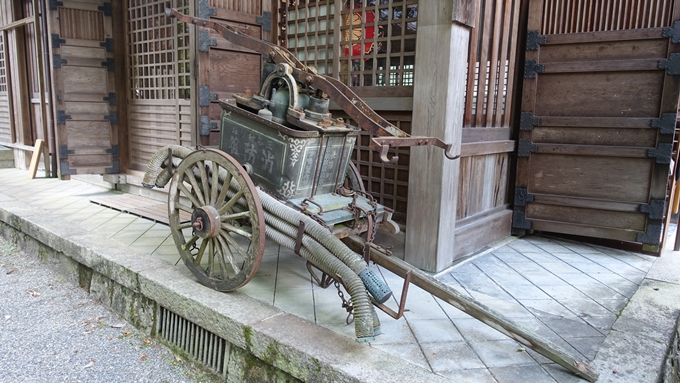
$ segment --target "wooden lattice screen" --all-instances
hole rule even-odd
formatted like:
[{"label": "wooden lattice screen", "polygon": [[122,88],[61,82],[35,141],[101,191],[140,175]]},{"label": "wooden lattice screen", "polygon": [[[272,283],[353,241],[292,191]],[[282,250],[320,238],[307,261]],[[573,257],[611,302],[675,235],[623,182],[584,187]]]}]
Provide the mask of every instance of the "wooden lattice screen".
[{"label": "wooden lattice screen", "polygon": [[5,32],[1,30],[0,35],[0,143],[12,143],[12,136],[10,116],[10,108],[8,86],[7,55],[6,51],[7,45],[5,42]]},{"label": "wooden lattice screen", "polygon": [[541,34],[557,34],[619,30],[662,27],[671,25],[671,11],[673,4],[673,0],[587,0],[574,1],[553,0],[545,0]]},{"label": "wooden lattice screen", "polygon": [[[481,217],[491,211],[501,212],[509,204],[508,179],[511,153],[515,147],[511,140],[512,109],[516,64],[516,50],[519,26],[520,0],[480,0],[476,14],[475,27],[471,30],[470,38],[463,124],[464,129],[458,188],[456,216],[457,220],[475,221],[475,217]],[[465,221],[460,221],[456,226],[463,225]]]},{"label": "wooden lattice screen", "polygon": [[[415,47],[418,0],[342,0],[290,1],[280,4],[281,19],[286,21],[281,26],[281,43],[298,56],[305,64],[316,68],[318,72],[338,78],[351,87],[360,97],[386,100],[391,97],[407,98],[412,96],[415,65]],[[377,198],[380,203],[395,210],[395,219],[404,221],[407,207],[409,148],[391,150],[390,155],[399,155],[398,164],[384,164],[368,146],[370,135],[363,133],[358,141],[353,154],[353,160],[361,173],[367,191]],[[408,107],[399,112],[376,109],[383,117],[404,131],[410,133],[412,114]]]},{"label": "wooden lattice screen", "polygon": [[[152,154],[164,145],[173,144],[192,145],[190,88],[190,69],[191,65],[189,27],[165,16],[164,10],[167,5],[167,0],[128,0],[128,81],[129,85],[128,104],[130,168],[137,170],[144,170]],[[191,0],[172,0],[172,6],[188,13]]]}]

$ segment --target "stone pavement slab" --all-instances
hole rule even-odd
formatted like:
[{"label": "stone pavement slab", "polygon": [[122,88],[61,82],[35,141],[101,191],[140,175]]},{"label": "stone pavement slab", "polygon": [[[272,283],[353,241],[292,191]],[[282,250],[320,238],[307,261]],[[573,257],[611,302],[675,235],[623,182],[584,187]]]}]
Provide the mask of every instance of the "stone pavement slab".
[{"label": "stone pavement slab", "polygon": [[[287,249],[268,243],[261,269],[252,282],[237,293],[221,294],[200,286],[180,262],[166,226],[86,203],[90,195],[104,195],[110,191],[75,180],[67,182],[45,179],[27,180],[21,171],[9,169],[0,172],[0,221],[9,222],[17,215],[39,226],[50,226],[53,235],[24,224],[28,235],[59,238],[73,237],[77,246],[64,244],[55,239],[61,250],[77,250],[80,261],[93,263],[96,269],[119,262],[125,268],[112,274],[133,287],[137,277],[145,280],[141,287],[181,313],[192,314],[190,308],[198,293],[203,304],[238,318],[236,322],[253,327],[262,343],[250,351],[267,356],[267,341],[288,339],[287,344],[303,356],[307,352],[320,352],[322,362],[359,381],[370,381],[379,375],[361,372],[362,364],[372,372],[390,367],[389,376],[420,376],[423,381],[524,382],[529,378],[537,382],[572,382],[581,380],[531,350],[522,350],[519,344],[418,288],[411,285],[404,318],[396,321],[379,312],[383,334],[369,345],[355,345],[353,326],[345,324],[345,315],[334,287],[324,290],[312,283],[302,259]],[[622,376],[612,373],[620,363],[637,363],[639,374],[628,376],[653,383],[665,331],[670,331],[678,312],[679,300],[659,301],[662,296],[673,297],[680,278],[667,270],[678,265],[679,253],[671,252],[660,258],[548,237],[528,236],[508,240],[503,245],[465,260],[437,276],[439,280],[474,298],[554,342],[575,355],[595,362],[604,373],[599,381],[613,381]],[[262,320],[266,326],[253,326],[250,321],[229,307],[236,296],[258,305],[283,322]],[[374,271],[383,278],[396,295],[389,304],[394,308],[404,280],[373,264]],[[642,339],[652,352],[634,358],[635,349],[613,349],[627,339]],[[403,254],[403,236],[387,236],[380,234],[378,243],[394,246],[395,255]],[[229,335],[236,346],[247,347],[242,337]],[[646,334],[644,317],[655,318]],[[35,198],[40,193],[51,196],[55,203],[45,203],[45,196]],[[246,312],[252,309],[245,301],[237,307]],[[347,350],[329,351],[335,346],[327,343],[340,344]],[[216,331],[229,332],[229,327],[218,327]],[[370,350],[376,351],[377,358],[368,357]],[[96,253],[107,254],[95,262]],[[650,313],[650,306],[664,308]],[[111,242],[97,240],[103,236],[110,238]],[[351,362],[337,364],[340,357]],[[170,298],[178,292],[182,299]]]}]

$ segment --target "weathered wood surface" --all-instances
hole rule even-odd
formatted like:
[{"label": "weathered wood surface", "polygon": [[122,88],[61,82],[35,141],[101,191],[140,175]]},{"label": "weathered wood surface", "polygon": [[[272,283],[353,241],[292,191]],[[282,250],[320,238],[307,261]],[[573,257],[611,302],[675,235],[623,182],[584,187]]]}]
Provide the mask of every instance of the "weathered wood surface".
[{"label": "weathered wood surface", "polygon": [[29,179],[34,179],[36,175],[39,161],[40,157],[44,150],[45,142],[41,139],[37,139],[34,148],[29,168]]},{"label": "weathered wood surface", "polygon": [[[117,210],[126,213],[135,215],[168,225],[169,225],[168,207],[167,202],[162,202],[131,194],[122,194],[99,197],[91,198],[90,202]],[[181,222],[185,222],[190,221],[191,217],[189,213],[185,212],[180,212]]]},{"label": "weathered wood surface", "polygon": [[[386,255],[371,249],[371,260],[382,267],[405,279],[407,271],[411,273],[411,283],[419,287],[458,309],[468,314],[523,345],[530,348],[560,365],[580,377],[592,382],[596,381],[599,375],[587,362],[571,355],[558,345],[530,331],[504,315],[481,303],[460,293],[451,287],[439,281],[427,274],[396,257]],[[364,240],[356,235],[352,235],[344,240],[347,245],[356,251],[361,252],[363,248]]]},{"label": "weathered wood surface", "polygon": [[107,51],[103,44],[107,38],[113,38],[112,17],[106,15],[97,7],[103,4],[66,1],[58,10],[49,12],[48,24],[50,33],[61,36],[62,43],[53,49],[53,53],[62,60],[53,70],[53,86],[52,105],[54,116],[63,116],[55,120],[59,163],[59,172],[62,179],[69,179],[71,174],[100,174],[114,172],[118,167],[118,145],[117,117],[112,117],[117,111],[112,102],[107,101],[115,91],[116,77],[113,70],[102,64],[114,59],[113,52]]},{"label": "weathered wood surface", "polygon": [[[517,158],[516,187],[524,189],[533,197],[515,206],[515,227],[649,244],[651,251],[659,250],[656,234],[660,242],[663,211],[652,215],[645,212],[649,206],[666,200],[669,165],[650,155],[665,145],[673,145],[673,134],[664,133],[656,126],[665,113],[677,113],[680,81],[659,66],[659,61],[667,59],[680,48],[661,35],[662,27],[669,27],[680,11],[680,5],[668,1],[661,3],[633,0],[637,8],[619,8],[623,3],[615,0],[608,6],[586,10],[581,3],[552,0],[532,0],[529,4],[528,28],[546,34],[546,41],[533,50],[526,50],[525,58],[544,66],[542,71],[525,78],[521,110],[530,113],[534,123],[519,131],[519,142],[532,145],[532,149]],[[632,25],[628,17],[641,11],[650,18],[639,19]],[[674,121],[670,121],[671,133],[675,127]]]}]

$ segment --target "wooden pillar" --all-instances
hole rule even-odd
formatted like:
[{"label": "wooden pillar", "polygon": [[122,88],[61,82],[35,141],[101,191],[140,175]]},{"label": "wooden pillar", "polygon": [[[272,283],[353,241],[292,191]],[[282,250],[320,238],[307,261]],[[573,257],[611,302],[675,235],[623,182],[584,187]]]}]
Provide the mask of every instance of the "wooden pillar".
[{"label": "wooden pillar", "polygon": [[[419,2],[412,130],[412,136],[433,136],[453,144],[453,154],[459,155],[461,142],[467,60],[470,26],[466,20],[474,20],[474,15],[469,18],[469,9],[474,9],[475,0],[429,0]],[[440,271],[452,263],[454,256],[454,239],[456,216],[456,205],[460,160],[448,160],[440,148],[411,148],[405,256],[407,262],[421,269],[432,272]]]}]

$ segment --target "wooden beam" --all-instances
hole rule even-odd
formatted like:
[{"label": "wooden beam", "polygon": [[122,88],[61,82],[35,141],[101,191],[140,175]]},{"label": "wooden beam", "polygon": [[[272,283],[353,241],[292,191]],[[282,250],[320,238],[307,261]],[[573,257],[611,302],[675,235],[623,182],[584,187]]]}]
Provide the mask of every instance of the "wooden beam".
[{"label": "wooden beam", "polygon": [[504,140],[502,141],[480,142],[461,144],[461,157],[468,157],[491,154],[513,152],[515,148],[515,140]]},{"label": "wooden beam", "polygon": [[[453,145],[451,151],[453,155],[459,155],[464,111],[464,92],[468,57],[459,52],[468,52],[470,29],[451,20],[455,2],[448,0],[421,1],[418,11],[418,32],[416,38],[416,52],[417,62],[414,75],[412,136],[433,136]],[[410,155],[406,241],[406,261],[419,268],[431,271],[438,271],[447,267],[453,262],[456,206],[460,160],[448,160],[438,148],[411,148]]]},{"label": "wooden beam", "polygon": [[44,141],[41,139],[37,139],[35,145],[35,150],[34,148],[29,168],[29,179],[34,179],[37,171],[40,155],[44,148]]},{"label": "wooden beam", "polygon": [[[45,68],[43,60],[43,49],[42,28],[39,17],[34,24],[35,50],[37,65],[38,84],[40,100],[40,110],[43,140],[37,140],[35,144],[43,153],[45,175],[48,179],[51,175],[50,166],[50,155],[48,145],[43,145],[43,142],[48,140],[48,126],[47,109],[45,100],[46,96],[45,83]],[[33,0],[33,15],[40,15],[40,1]],[[33,169],[33,158],[31,162],[32,178],[35,178],[35,169]],[[33,157],[36,157],[35,152]],[[37,157],[39,158],[39,153]]]},{"label": "wooden beam", "polygon": [[10,30],[16,28],[29,24],[34,22],[35,18],[33,16],[25,18],[24,18],[3,26],[0,26],[0,31]]},{"label": "wooden beam", "polygon": [[[523,345],[530,348],[549,359],[555,362],[580,377],[592,382],[596,381],[599,375],[586,361],[573,356],[556,344],[530,331],[511,319],[472,298],[466,296],[445,284],[396,257],[383,254],[369,247],[371,260],[402,278],[406,277],[407,272],[411,272],[411,283],[419,287],[456,308],[468,314]],[[362,252],[365,242],[360,236],[352,235],[342,241],[355,251]]]}]

